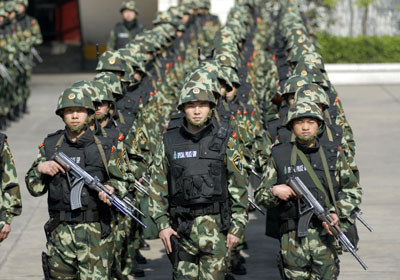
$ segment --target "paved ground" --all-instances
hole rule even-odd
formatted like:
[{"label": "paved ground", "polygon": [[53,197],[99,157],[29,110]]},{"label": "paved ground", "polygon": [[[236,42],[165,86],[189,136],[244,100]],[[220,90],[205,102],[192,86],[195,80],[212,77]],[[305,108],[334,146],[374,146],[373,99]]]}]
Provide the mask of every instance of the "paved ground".
[{"label": "paved ground", "polygon": [[[341,279],[362,280],[391,279],[400,279],[400,258],[399,254],[400,246],[399,236],[400,232],[399,206],[400,196],[399,186],[400,150],[395,146],[400,136],[400,85],[383,86],[375,85],[366,86],[337,86],[348,118],[353,128],[357,144],[357,160],[361,175],[361,182],[364,189],[364,199],[362,207],[365,219],[373,226],[375,231],[370,233],[359,225],[359,233],[361,238],[359,254],[370,268],[366,273],[351,256],[346,255],[341,258]],[[34,75],[32,83],[32,96],[29,102],[31,113],[7,130],[10,145],[14,154],[19,176],[23,201],[23,214],[15,219],[12,225],[12,232],[8,239],[0,245],[0,279],[8,280],[15,279],[42,279],[42,273],[40,255],[45,246],[43,226],[47,218],[46,197],[34,198],[29,195],[24,184],[24,176],[36,156],[38,146],[47,134],[63,126],[61,121],[54,113],[58,96],[61,91],[76,81],[91,77],[94,75]],[[240,279],[279,279],[276,269],[275,260],[277,245],[274,241],[264,236],[264,217],[252,214],[250,224],[247,230],[250,249],[246,251],[248,275],[235,278]],[[142,267],[146,270],[147,279],[170,279],[170,267],[159,240],[150,241],[153,250],[142,253],[149,259],[149,264]]]}]

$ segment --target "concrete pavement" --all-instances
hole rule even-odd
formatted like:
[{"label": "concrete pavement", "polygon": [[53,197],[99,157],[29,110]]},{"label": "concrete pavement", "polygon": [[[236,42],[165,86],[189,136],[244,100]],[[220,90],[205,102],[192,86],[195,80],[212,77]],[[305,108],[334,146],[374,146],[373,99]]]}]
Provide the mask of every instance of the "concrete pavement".
[{"label": "concrete pavement", "polygon": [[[370,268],[366,273],[353,257],[347,254],[341,257],[341,274],[340,279],[369,280],[381,279],[388,280],[400,279],[399,258],[400,242],[398,238],[400,233],[399,204],[400,198],[399,183],[400,151],[397,145],[400,134],[400,85],[341,86],[336,87],[342,100],[347,117],[354,131],[357,148],[356,157],[361,176],[361,182],[364,192],[362,208],[364,212],[364,217],[375,230],[371,234],[359,224],[360,245],[359,254]],[[25,187],[24,176],[36,156],[37,148],[47,134],[63,127],[63,123],[54,113],[59,93],[74,82],[87,78],[91,79],[95,74],[84,75],[34,75],[32,82],[32,94],[29,103],[31,113],[18,122],[13,124],[6,132],[17,166],[23,202],[23,214],[13,220],[11,233],[8,239],[0,245],[0,279],[8,280],[19,279],[43,279],[41,265],[40,254],[45,248],[44,224],[47,219],[47,204],[46,197],[35,198],[30,196]],[[248,276],[234,276],[238,279],[279,279],[275,262],[278,244],[264,235],[265,220],[261,215],[252,213],[247,235],[250,249],[245,251],[247,264]],[[147,279],[171,279],[171,270],[160,240],[149,241],[153,250],[141,252],[149,259],[149,264],[141,266],[146,270]]]}]

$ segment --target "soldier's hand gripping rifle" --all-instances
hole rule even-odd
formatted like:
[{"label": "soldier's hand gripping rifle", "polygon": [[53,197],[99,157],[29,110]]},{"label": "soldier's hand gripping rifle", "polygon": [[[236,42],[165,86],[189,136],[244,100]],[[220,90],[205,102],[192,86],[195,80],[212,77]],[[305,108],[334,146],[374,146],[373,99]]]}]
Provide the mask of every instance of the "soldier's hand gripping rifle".
[{"label": "soldier's hand gripping rifle", "polygon": [[[367,265],[364,263],[356,252],[356,248],[350,241],[338,225],[332,226],[331,227],[332,219],[328,211],[323,208],[323,207],[304,184],[299,177],[292,176],[292,177],[288,179],[287,184],[289,186],[293,189],[296,194],[298,199],[302,199],[304,203],[309,207],[304,209],[300,212],[301,217],[308,217],[303,221],[300,217],[299,224],[299,228],[304,226],[304,221],[307,228],[311,218],[312,214],[315,214],[322,222],[326,222],[334,236],[345,248],[348,251],[353,255],[364,269],[367,270]],[[301,232],[299,229],[297,233]]]},{"label": "soldier's hand gripping rifle", "polygon": [[56,152],[52,159],[62,166],[65,171],[71,174],[75,178],[73,186],[71,190],[71,210],[77,209],[82,207],[81,200],[81,194],[84,183],[90,188],[98,192],[103,191],[106,195],[107,199],[122,213],[129,216],[145,228],[148,227],[138,219],[134,214],[135,211],[139,213],[140,215],[145,216],[142,212],[133,205],[134,203],[127,196],[122,200],[117,196],[115,194],[111,194],[105,185],[100,182],[99,178],[92,176],[84,170],[78,165],[70,158],[62,152]]}]

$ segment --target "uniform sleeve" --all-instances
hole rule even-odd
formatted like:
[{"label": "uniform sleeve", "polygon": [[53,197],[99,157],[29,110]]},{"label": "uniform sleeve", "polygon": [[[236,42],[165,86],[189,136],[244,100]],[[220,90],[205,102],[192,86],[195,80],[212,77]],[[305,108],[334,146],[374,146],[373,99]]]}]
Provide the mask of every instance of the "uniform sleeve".
[{"label": "uniform sleeve", "polygon": [[3,150],[1,155],[2,173],[2,178],[0,194],[1,196],[0,200],[1,204],[0,213],[0,222],[4,222],[7,224],[11,224],[13,217],[21,214],[22,208],[22,204],[19,185],[18,182],[16,170],[11,151],[7,142],[4,142]]},{"label": "uniform sleeve", "polygon": [[268,161],[262,181],[255,193],[255,197],[256,203],[260,206],[267,208],[271,208],[277,206],[281,200],[274,196],[272,192],[272,188],[277,182],[277,174],[275,162],[272,156]]},{"label": "uniform sleeve", "polygon": [[337,205],[339,218],[344,219],[349,218],[352,213],[355,209],[361,203],[362,191],[360,186],[356,177],[352,171],[342,150],[338,150],[338,159],[336,169],[336,178],[339,183],[340,188],[341,188],[338,194]]},{"label": "uniform sleeve", "polygon": [[[228,141],[228,145],[227,149],[226,154],[228,177],[228,188],[231,204],[231,227],[230,225],[229,233],[239,237],[243,235],[246,226],[248,222],[248,198],[247,183],[245,175],[245,171],[243,167],[243,155],[239,151],[241,150],[238,142],[235,137],[231,136]],[[234,135],[237,136],[234,131]]]},{"label": "uniform sleeve", "polygon": [[151,168],[151,177],[149,191],[150,200],[149,201],[149,214],[154,220],[157,225],[158,230],[160,231],[166,228],[170,227],[169,207],[168,198],[168,182],[167,177],[168,163],[167,158],[165,152],[164,145],[160,145]]},{"label": "uniform sleeve", "polygon": [[41,32],[40,27],[36,19],[33,19],[32,22],[32,26],[31,30],[32,34],[32,41],[33,45],[39,45],[43,43],[43,40]]},{"label": "uniform sleeve", "polygon": [[39,149],[37,158],[36,159],[29,170],[28,171],[25,177],[25,182],[28,190],[31,195],[36,197],[45,194],[47,191],[47,187],[45,183],[44,184],[45,176],[47,176],[42,174],[38,171],[38,167],[39,163],[47,161],[46,160],[44,148],[42,145]]}]

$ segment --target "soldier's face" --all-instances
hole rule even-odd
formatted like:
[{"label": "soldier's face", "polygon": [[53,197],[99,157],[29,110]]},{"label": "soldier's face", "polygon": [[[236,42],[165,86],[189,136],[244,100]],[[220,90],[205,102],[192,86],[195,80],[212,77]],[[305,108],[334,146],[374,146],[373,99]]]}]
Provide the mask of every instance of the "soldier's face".
[{"label": "soldier's face", "polygon": [[185,24],[189,21],[190,17],[190,15],[188,14],[184,14],[181,20],[182,23]]},{"label": "soldier's face", "polygon": [[226,93],[226,96],[228,100],[232,100],[234,97],[236,93],[237,89],[238,88],[232,87],[230,91]]},{"label": "soldier's face", "polygon": [[136,17],[136,12],[132,10],[128,10],[126,9],[122,12],[122,16],[124,20],[129,22],[133,21]]},{"label": "soldier's face", "polygon": [[96,117],[101,117],[108,113],[109,106],[109,102],[108,101],[104,101],[103,103],[102,101],[102,104],[96,107]]},{"label": "soldier's face", "polygon": [[194,125],[197,125],[204,124],[208,116],[211,109],[210,103],[207,101],[195,101],[193,102],[189,102],[184,104],[184,110],[185,116],[188,122]]},{"label": "soldier's face", "polygon": [[87,120],[88,116],[88,112],[86,108],[78,107],[68,107],[70,108],[65,108],[63,111],[63,119],[65,123],[68,127],[79,127],[84,125]]},{"label": "soldier's face", "polygon": [[304,139],[305,141],[313,139],[317,133],[319,127],[319,123],[316,119],[312,118],[304,117],[306,118],[300,118],[293,121],[293,132],[295,133],[296,137],[300,139]]},{"label": "soldier's face", "polygon": [[24,13],[26,9],[24,5],[22,4],[17,4],[18,12],[19,14],[23,14]]}]

